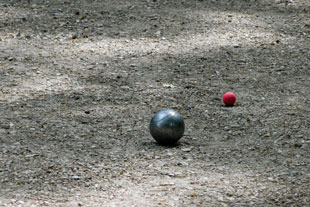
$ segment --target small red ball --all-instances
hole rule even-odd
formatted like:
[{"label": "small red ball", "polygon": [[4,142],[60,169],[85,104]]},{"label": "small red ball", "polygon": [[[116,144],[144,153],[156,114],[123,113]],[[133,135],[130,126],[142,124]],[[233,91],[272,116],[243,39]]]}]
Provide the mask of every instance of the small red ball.
[{"label": "small red ball", "polygon": [[224,104],[227,106],[233,106],[235,104],[236,100],[236,95],[232,92],[228,92],[224,94],[222,99]]}]

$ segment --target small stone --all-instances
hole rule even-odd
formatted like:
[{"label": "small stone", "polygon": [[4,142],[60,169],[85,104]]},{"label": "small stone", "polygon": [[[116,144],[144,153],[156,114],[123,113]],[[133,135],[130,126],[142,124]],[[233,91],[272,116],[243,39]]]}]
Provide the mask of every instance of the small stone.
[{"label": "small stone", "polygon": [[182,151],[185,152],[190,152],[192,149],[192,147],[188,147],[190,148],[183,148]]},{"label": "small stone", "polygon": [[296,148],[301,148],[303,145],[300,143],[295,143],[294,146]]},{"label": "small stone", "polygon": [[6,129],[10,129],[10,124],[1,123],[3,124],[1,124],[0,122],[0,128]]}]

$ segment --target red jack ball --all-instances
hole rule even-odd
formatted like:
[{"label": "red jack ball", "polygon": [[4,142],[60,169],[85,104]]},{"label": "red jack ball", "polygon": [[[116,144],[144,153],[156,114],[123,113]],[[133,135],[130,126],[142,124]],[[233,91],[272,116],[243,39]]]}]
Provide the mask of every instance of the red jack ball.
[{"label": "red jack ball", "polygon": [[232,92],[228,92],[224,94],[222,99],[224,104],[227,106],[233,106],[235,104],[236,100],[236,95]]}]

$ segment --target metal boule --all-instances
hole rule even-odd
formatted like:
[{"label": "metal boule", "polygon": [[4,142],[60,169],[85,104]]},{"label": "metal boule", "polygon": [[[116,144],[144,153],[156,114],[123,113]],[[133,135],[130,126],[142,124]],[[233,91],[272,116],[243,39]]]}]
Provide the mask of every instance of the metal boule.
[{"label": "metal boule", "polygon": [[149,128],[152,136],[159,144],[164,145],[171,145],[176,143],[183,135],[185,130],[185,126],[184,121],[180,114],[177,112],[171,109],[165,109],[158,112],[152,117]]}]

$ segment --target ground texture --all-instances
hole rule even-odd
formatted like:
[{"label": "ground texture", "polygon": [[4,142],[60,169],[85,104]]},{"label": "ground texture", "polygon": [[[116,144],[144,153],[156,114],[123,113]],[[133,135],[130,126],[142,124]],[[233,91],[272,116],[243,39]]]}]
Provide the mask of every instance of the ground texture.
[{"label": "ground texture", "polygon": [[[165,207],[180,206],[232,206],[280,206],[299,207],[310,206],[310,3],[306,0],[283,1],[279,0],[147,0],[75,0],[1,0],[0,5],[0,206],[10,207],[63,206],[109,206]],[[163,108],[175,109],[183,116],[186,126],[185,135],[175,147],[164,147],[156,144],[149,132],[149,123],[154,113]],[[235,91],[238,99],[235,107],[224,107],[220,100],[225,91]]]}]

